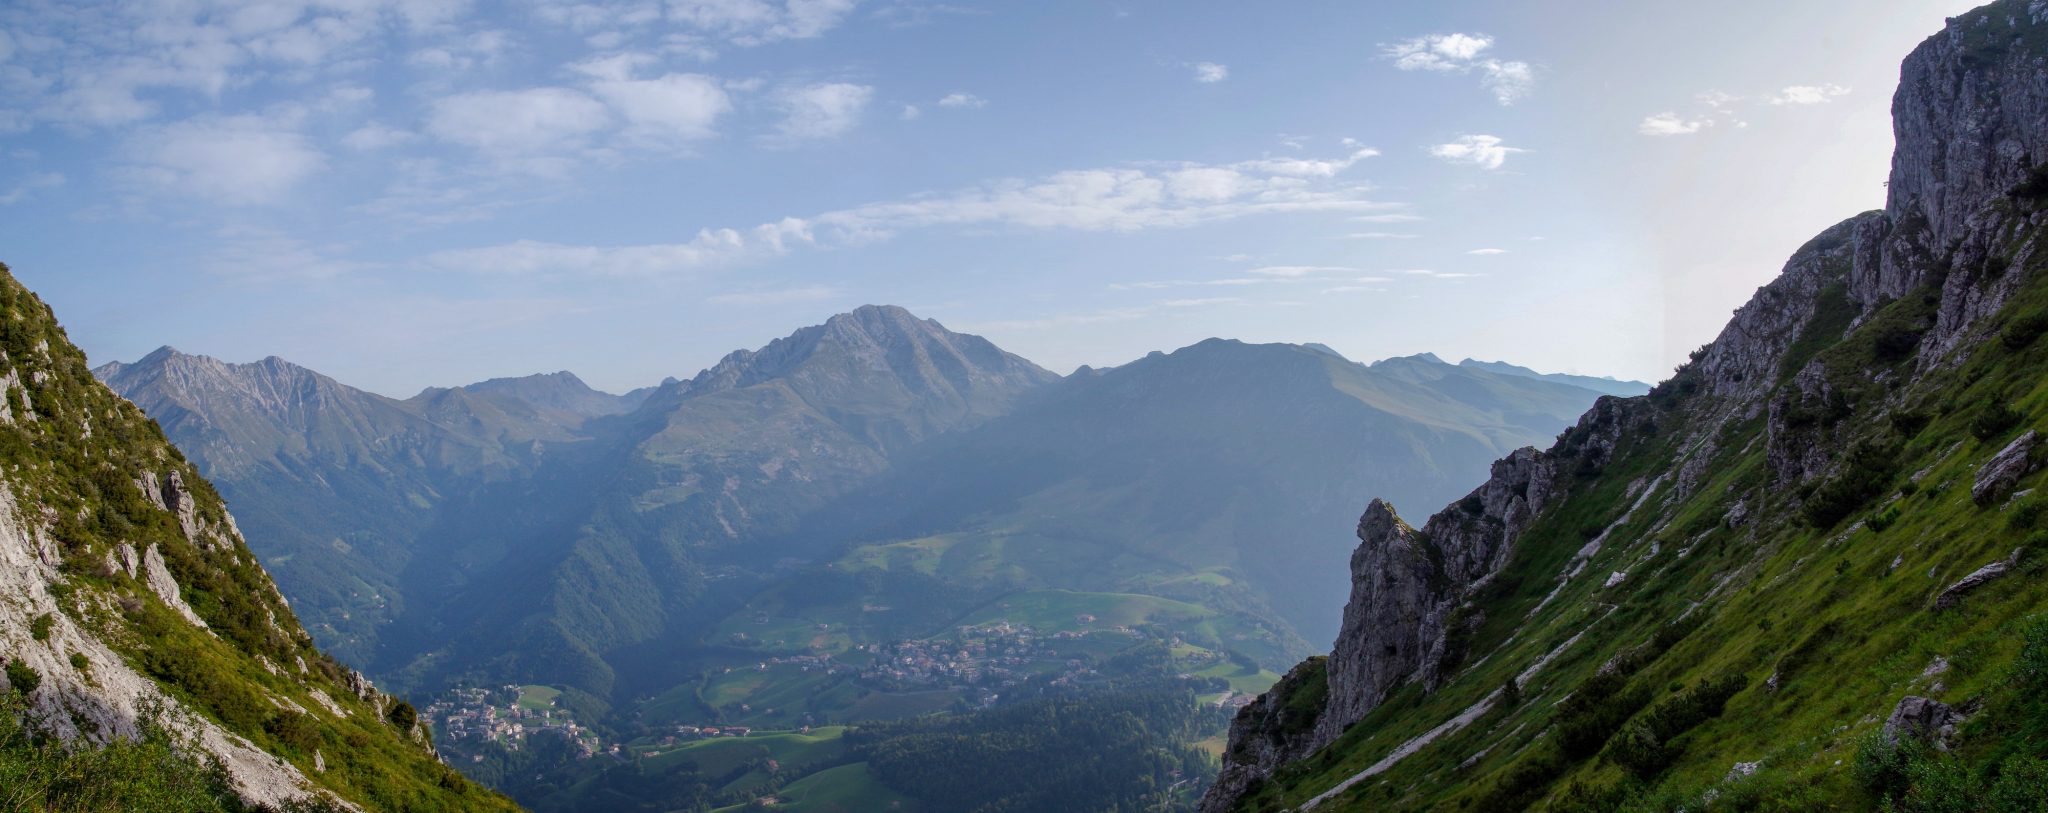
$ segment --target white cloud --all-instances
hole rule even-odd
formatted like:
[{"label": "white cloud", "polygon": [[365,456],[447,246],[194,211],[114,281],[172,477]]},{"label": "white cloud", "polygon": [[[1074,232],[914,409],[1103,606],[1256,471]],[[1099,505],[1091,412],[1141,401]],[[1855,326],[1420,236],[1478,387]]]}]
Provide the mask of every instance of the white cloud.
[{"label": "white cloud", "polygon": [[1211,62],[1198,62],[1191,66],[1196,81],[1202,83],[1216,83],[1221,82],[1228,78],[1229,71],[1227,66]]},{"label": "white cloud", "polygon": [[1532,91],[1535,83],[1533,68],[1525,62],[1482,57],[1494,44],[1493,37],[1483,34],[1450,33],[1429,35],[1382,47],[1382,56],[1393,61],[1398,69],[1409,71],[1420,70],[1451,73],[1479,73],[1483,87],[1491,91],[1500,105],[1512,104]]},{"label": "white cloud", "polygon": [[1361,232],[1344,235],[1348,239],[1413,239],[1418,238],[1419,234],[1376,231],[1374,232]]},{"label": "white cloud", "polygon": [[1379,150],[1360,146],[1341,159],[1267,158],[1241,162],[1232,165],[1232,169],[1276,175],[1329,178],[1343,172],[1361,160],[1380,155]]},{"label": "white cloud", "polygon": [[1322,289],[1321,293],[1327,294],[1334,293],[1375,292],[1384,292],[1386,289],[1382,287],[1363,285],[1343,285]]},{"label": "white cloud", "polygon": [[1465,135],[1450,143],[1436,145],[1429,148],[1430,154],[1448,162],[1470,164],[1489,170],[1498,170],[1510,154],[1524,152],[1522,149],[1504,146],[1500,138],[1489,135]]},{"label": "white cloud", "polygon": [[581,146],[591,134],[610,125],[608,113],[604,105],[577,90],[545,87],[514,91],[481,91],[454,95],[433,101],[427,120],[426,130],[441,140],[504,156],[544,153]]},{"label": "white cloud", "polygon": [[306,178],[325,168],[325,156],[296,131],[293,118],[240,115],[198,117],[143,131],[131,139],[126,150],[136,163],[129,176],[154,189],[230,205],[246,205],[273,202]]},{"label": "white cloud", "polygon": [[1206,298],[1173,299],[1160,301],[1157,305],[1167,308],[1183,308],[1200,307],[1241,302],[1242,298],[1234,297],[1210,297]]},{"label": "white cloud", "polygon": [[[664,274],[784,253],[790,243],[855,245],[886,239],[901,231],[924,228],[997,226],[1024,229],[1111,232],[1180,227],[1258,215],[1301,213],[1360,214],[1403,205],[1367,199],[1365,187],[1321,178],[1303,178],[1257,169],[1258,161],[1224,165],[1172,164],[1066,171],[1035,179],[1003,179],[952,192],[870,204],[767,224],[750,230],[705,229],[691,242],[620,247],[571,246],[530,241],[440,253],[429,260],[430,267],[504,273],[580,273],[615,276]],[[1187,183],[1188,173],[1204,170],[1234,173],[1227,187]],[[1247,280],[1216,284],[1250,284]]]},{"label": "white cloud", "polygon": [[914,120],[920,117],[922,112],[917,106],[907,104],[903,106],[900,116],[902,120]]},{"label": "white cloud", "polygon": [[1832,84],[1788,86],[1769,99],[1772,105],[1809,105],[1825,103],[1836,97],[1850,93],[1850,88]]},{"label": "white cloud", "polygon": [[828,286],[806,286],[792,289],[739,292],[715,295],[706,299],[707,303],[718,305],[767,305],[817,301],[839,296],[839,290]]},{"label": "white cloud", "polygon": [[732,109],[732,102],[718,80],[702,74],[672,73],[651,79],[607,78],[592,84],[592,91],[629,123],[622,136],[630,143],[663,144],[703,139],[714,135],[717,120]]},{"label": "white cloud", "polygon": [[66,180],[63,175],[53,172],[33,173],[17,183],[8,191],[0,196],[0,206],[11,206],[26,199],[39,189],[50,188],[63,185]]},{"label": "white cloud", "polygon": [[670,21],[690,26],[744,48],[786,40],[815,38],[835,27],[854,9],[857,0],[669,0],[667,16]]},{"label": "white cloud", "polygon": [[443,251],[427,256],[426,264],[435,269],[492,275],[573,274],[618,277],[648,277],[668,275],[734,263],[753,256],[782,253],[788,241],[810,241],[808,224],[791,218],[776,224],[766,224],[744,233],[733,229],[702,229],[694,239],[684,243],[618,247],[576,246],[525,240],[499,246]]},{"label": "white cloud", "polygon": [[783,115],[772,141],[783,144],[830,139],[844,134],[855,127],[873,95],[873,87],[848,83],[827,83],[785,89],[776,97],[775,104]]},{"label": "white cloud", "polygon": [[987,106],[988,102],[984,99],[971,93],[955,92],[945,96],[937,102],[938,106],[949,108],[981,108]]},{"label": "white cloud", "polygon": [[1416,276],[1434,279],[1465,279],[1482,277],[1482,274],[1461,272],[1445,272],[1428,269],[1391,269],[1387,273],[1409,276]]},{"label": "white cloud", "polygon": [[23,113],[22,118],[85,127],[120,126],[154,118],[163,107],[193,101],[215,108],[224,92],[272,81],[300,86],[317,71],[371,57],[381,52],[380,35],[399,30],[425,42],[447,35],[449,19],[462,12],[446,3],[399,0],[348,0],[344,2],[273,2],[25,3],[0,4],[0,23],[14,64],[22,70],[0,92],[0,106]]},{"label": "white cloud", "polygon": [[1354,222],[1369,223],[1400,223],[1417,222],[1425,220],[1422,216],[1410,213],[1387,213],[1355,216],[1349,219]]},{"label": "white cloud", "polygon": [[1638,126],[1639,134],[1651,136],[1669,136],[1693,134],[1699,132],[1703,127],[1711,125],[1711,120],[1685,120],[1673,112],[1664,112],[1647,116]]},{"label": "white cloud", "polygon": [[371,122],[345,135],[341,140],[342,144],[351,149],[361,151],[374,151],[410,141],[415,137],[413,133],[389,127],[375,122]]},{"label": "white cloud", "polygon": [[1334,273],[1352,273],[1357,269],[1335,266],[1266,266],[1250,269],[1246,273],[1262,276],[1284,278],[1295,278]]},{"label": "white cloud", "polygon": [[1507,250],[1498,248],[1480,248],[1467,251],[1467,255],[1488,256],[1499,255],[1507,253]]},{"label": "white cloud", "polygon": [[439,72],[462,72],[493,64],[512,47],[512,39],[507,33],[500,31],[479,31],[442,44],[417,50],[408,56],[407,61],[412,66]]}]

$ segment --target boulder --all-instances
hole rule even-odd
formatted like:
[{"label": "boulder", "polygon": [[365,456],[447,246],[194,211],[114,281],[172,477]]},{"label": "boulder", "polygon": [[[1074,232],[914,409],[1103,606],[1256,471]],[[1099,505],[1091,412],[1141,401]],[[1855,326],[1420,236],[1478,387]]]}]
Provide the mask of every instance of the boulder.
[{"label": "boulder", "polygon": [[1902,734],[1918,739],[1939,744],[1954,732],[1954,728],[1964,717],[1953,708],[1942,702],[1919,696],[1905,696],[1895,707],[1883,726],[1882,736],[1887,744],[1896,744]]},{"label": "boulder", "polygon": [[2003,577],[2009,573],[2014,563],[2013,558],[1984,565],[1942,591],[1935,600],[1934,609],[1939,610],[1951,609],[1957,605],[1970,593],[1990,582]]},{"label": "boulder", "polygon": [[1972,497],[1980,505],[1992,503],[2011,492],[2019,480],[2035,468],[2033,453],[2039,442],[2038,432],[2030,430],[2010,443],[1979,470],[1972,491]]}]

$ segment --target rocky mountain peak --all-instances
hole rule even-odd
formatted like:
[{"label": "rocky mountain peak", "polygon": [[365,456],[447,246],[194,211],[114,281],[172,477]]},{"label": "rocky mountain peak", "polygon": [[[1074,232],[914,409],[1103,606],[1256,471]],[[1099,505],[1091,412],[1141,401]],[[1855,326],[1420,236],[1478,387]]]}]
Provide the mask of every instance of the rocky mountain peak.
[{"label": "rocky mountain peak", "polygon": [[467,392],[480,395],[511,398],[525,403],[537,409],[562,412],[581,417],[595,417],[626,413],[637,407],[651,391],[639,391],[626,395],[615,395],[592,388],[574,373],[565,370],[519,377],[495,378],[458,388]]},{"label": "rocky mountain peak", "polygon": [[1058,377],[1022,358],[1001,350],[982,337],[950,331],[934,320],[921,319],[902,307],[870,305],[831,317],[824,324],[803,328],[756,351],[736,351],[691,381],[688,390],[698,392],[738,388],[804,373],[815,375],[848,375],[860,372],[889,374],[919,392],[962,391],[988,386],[1006,389],[1034,386]]}]

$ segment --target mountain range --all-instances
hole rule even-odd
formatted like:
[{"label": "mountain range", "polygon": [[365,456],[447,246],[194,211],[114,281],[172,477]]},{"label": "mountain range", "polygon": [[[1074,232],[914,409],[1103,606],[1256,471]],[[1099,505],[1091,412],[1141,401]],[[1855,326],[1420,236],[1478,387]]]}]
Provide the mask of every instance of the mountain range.
[{"label": "mountain range", "polygon": [[[1036,588],[1131,591],[1225,605],[1264,631],[1241,646],[1277,666],[1336,631],[1323,603],[1342,594],[1341,547],[1328,532],[1348,498],[1382,489],[1421,501],[1446,497],[1502,452],[1550,437],[1601,394],[1572,382],[1411,357],[1364,365],[1298,346],[1212,341],[1112,368],[1059,377],[987,342],[892,307],[868,306],[726,359],[697,375],[619,396],[595,392],[567,372],[427,390],[404,401],[365,392],[277,359],[234,365],[167,349],[95,372],[153,416],[234,503],[250,540],[322,643],[402,688],[438,688],[471,678],[558,685],[606,703],[662,691],[694,667],[675,659],[783,574],[829,562],[849,550],[943,534],[966,536],[995,577],[961,582],[981,592]],[[1032,538],[1046,556],[989,543],[994,536]]]}]

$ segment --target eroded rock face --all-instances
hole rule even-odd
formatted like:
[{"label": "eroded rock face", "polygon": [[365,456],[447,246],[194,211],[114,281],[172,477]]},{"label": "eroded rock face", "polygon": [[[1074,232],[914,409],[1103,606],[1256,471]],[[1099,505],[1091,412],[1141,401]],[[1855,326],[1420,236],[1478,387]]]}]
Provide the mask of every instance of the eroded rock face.
[{"label": "eroded rock face", "polygon": [[171,575],[157,546],[151,544],[142,555],[141,574],[146,585],[168,606],[194,625],[204,628],[208,625],[182,598],[178,583]]},{"label": "eroded rock face", "polygon": [[[1403,521],[1389,504],[1375,499],[1359,521],[1359,544],[1352,556],[1353,591],[1328,666],[1329,700],[1313,737],[1317,746],[1334,740],[1348,727],[1383,702],[1392,690],[1413,679],[1432,689],[1442,682],[1450,620],[1469,591],[1497,573],[1512,553],[1512,544],[1558,488],[1556,457],[1525,448],[1495,463],[1488,481],[1458,503],[1432,517],[1420,532]],[[1597,407],[1580,426],[1587,429],[1576,453],[1602,462],[1613,451],[1603,427],[1620,422],[1618,416]]]},{"label": "eroded rock face", "polygon": [[2020,479],[2037,467],[2034,453],[2039,444],[2039,434],[2030,430],[2011,442],[1979,469],[1972,488],[1972,499],[1981,505],[1993,502],[2010,494]]},{"label": "eroded rock face", "polygon": [[[298,769],[183,707],[59,607],[49,587],[62,579],[56,567],[41,557],[42,535],[23,515],[10,489],[0,480],[0,651],[34,669],[43,679],[31,698],[31,715],[39,729],[66,741],[79,740],[96,744],[139,735],[138,722],[150,714],[221,761],[240,795],[252,803],[279,807],[313,798],[328,798],[314,789]],[[46,641],[35,641],[30,629],[34,618],[51,618],[52,627]],[[162,572],[162,562],[153,545],[144,557],[144,569]],[[84,656],[85,671],[71,664],[69,652]]]},{"label": "eroded rock face", "polygon": [[[1313,694],[1316,684],[1326,679],[1324,659],[1314,658],[1296,666],[1269,691],[1239,711],[1232,724],[1229,737],[1231,745],[1222,770],[1200,808],[1200,813],[1224,813],[1230,805],[1280,766],[1314,751],[1312,735],[1322,711],[1321,702],[1292,703],[1302,691]],[[1302,700],[1321,700],[1312,696]]]}]

